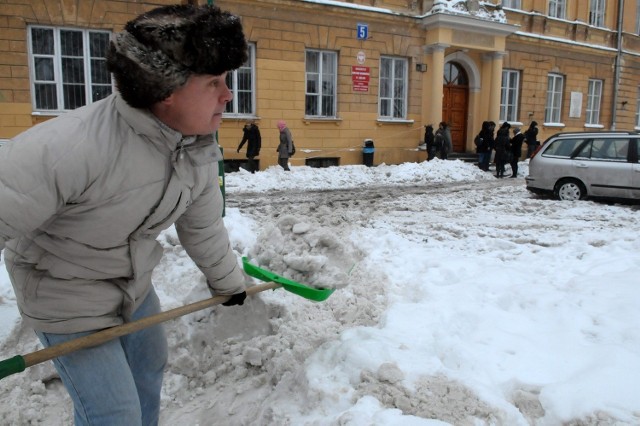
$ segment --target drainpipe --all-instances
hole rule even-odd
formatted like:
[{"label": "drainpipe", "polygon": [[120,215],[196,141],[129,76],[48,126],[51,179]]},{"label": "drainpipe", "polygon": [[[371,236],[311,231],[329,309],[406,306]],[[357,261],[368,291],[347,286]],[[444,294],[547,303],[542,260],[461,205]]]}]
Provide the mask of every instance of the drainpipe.
[{"label": "drainpipe", "polygon": [[612,108],[612,119],[611,130],[616,130],[617,113],[618,95],[618,91],[620,83],[620,74],[622,51],[622,33],[624,0],[618,0],[618,12],[617,35],[617,51],[615,61],[615,74],[613,87]]}]

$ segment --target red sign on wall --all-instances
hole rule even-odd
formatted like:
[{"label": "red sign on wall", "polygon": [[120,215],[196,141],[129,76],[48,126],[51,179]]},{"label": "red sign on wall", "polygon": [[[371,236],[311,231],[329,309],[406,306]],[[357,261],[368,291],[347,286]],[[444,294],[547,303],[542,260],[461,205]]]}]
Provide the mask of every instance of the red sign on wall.
[{"label": "red sign on wall", "polygon": [[370,67],[358,66],[352,66],[352,90],[360,92],[368,92],[369,88],[370,74]]},{"label": "red sign on wall", "polygon": [[357,82],[355,81],[368,82],[370,81],[370,76],[368,75],[352,75],[352,81]]}]

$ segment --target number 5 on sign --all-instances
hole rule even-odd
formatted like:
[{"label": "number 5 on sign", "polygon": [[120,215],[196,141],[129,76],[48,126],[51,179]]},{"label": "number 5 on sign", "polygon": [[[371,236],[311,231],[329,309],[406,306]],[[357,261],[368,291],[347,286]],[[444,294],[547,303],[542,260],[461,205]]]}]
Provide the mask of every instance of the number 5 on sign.
[{"label": "number 5 on sign", "polygon": [[358,23],[357,26],[357,39],[362,40],[366,40],[368,37],[368,25],[366,24]]}]

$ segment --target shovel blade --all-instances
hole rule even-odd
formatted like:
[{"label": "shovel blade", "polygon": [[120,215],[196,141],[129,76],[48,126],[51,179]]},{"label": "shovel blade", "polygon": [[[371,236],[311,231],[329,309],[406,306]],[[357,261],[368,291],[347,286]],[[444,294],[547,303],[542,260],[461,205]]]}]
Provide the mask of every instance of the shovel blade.
[{"label": "shovel blade", "polygon": [[250,276],[266,282],[274,282],[279,284],[287,291],[313,301],[325,301],[334,291],[334,289],[322,289],[310,287],[278,275],[270,271],[260,268],[257,266],[250,263],[246,257],[243,257],[243,267],[245,272]]}]

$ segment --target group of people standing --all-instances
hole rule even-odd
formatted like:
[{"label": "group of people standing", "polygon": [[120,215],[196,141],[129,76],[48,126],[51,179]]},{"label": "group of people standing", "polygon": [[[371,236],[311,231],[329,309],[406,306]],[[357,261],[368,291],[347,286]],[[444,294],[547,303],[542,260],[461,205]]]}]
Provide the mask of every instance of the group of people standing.
[{"label": "group of people standing", "polygon": [[[540,144],[537,140],[538,130],[536,121],[531,122],[528,129],[522,134],[520,127],[515,126],[511,129],[511,125],[507,122],[502,123],[496,134],[496,123],[492,121],[484,121],[481,130],[474,139],[479,166],[483,171],[488,171],[493,151],[495,151],[494,161],[496,165],[496,177],[500,178],[504,177],[505,165],[509,162],[512,172],[512,178],[517,177],[518,163],[522,154],[522,144],[527,143],[527,158],[530,158]],[[427,162],[437,157],[446,160],[453,147],[449,125],[445,122],[440,122],[438,129],[434,132],[433,125],[425,125],[424,141],[426,145],[427,155]],[[513,133],[513,137],[509,135],[510,129]]]},{"label": "group of people standing", "polygon": [[[498,130],[494,139],[496,123],[492,121],[483,122],[481,130],[474,139],[474,142],[478,156],[478,165],[483,171],[488,171],[492,152],[495,151],[494,161],[496,166],[496,177],[500,178],[504,177],[506,163],[510,164],[512,172],[511,178],[517,178],[518,163],[522,154],[522,147],[523,143],[527,143],[527,159],[531,156],[539,144],[537,140],[538,129],[536,120],[531,122],[528,129],[523,133],[521,133],[521,128],[515,125],[512,130],[511,126],[508,122],[504,122]],[[514,136],[509,136],[510,129]]]},{"label": "group of people standing", "polygon": [[433,125],[426,125],[424,139],[426,146],[428,156],[426,161],[430,161],[437,156],[441,159],[445,160],[448,158],[448,154],[453,150],[453,146],[452,142],[451,133],[449,126],[446,122],[440,122],[438,129],[434,134]]}]

